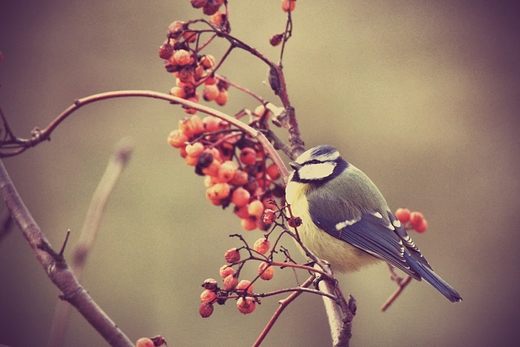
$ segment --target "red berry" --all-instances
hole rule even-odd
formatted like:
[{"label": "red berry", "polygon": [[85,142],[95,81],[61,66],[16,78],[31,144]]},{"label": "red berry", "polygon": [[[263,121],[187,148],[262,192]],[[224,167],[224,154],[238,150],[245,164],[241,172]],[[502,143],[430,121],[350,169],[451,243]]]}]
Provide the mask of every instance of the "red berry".
[{"label": "red berry", "polygon": [[269,225],[273,223],[276,219],[276,216],[275,212],[271,209],[265,209],[263,214],[262,217],[262,222]]},{"label": "red berry", "polygon": [[214,308],[212,303],[206,303],[202,302],[199,308],[199,314],[200,314],[202,318],[206,318],[210,316],[211,316],[212,312],[213,314]]},{"label": "red berry", "polygon": [[201,8],[207,5],[207,0],[190,0],[191,5],[195,8]]},{"label": "red berry", "polygon": [[405,208],[398,208],[395,213],[395,215],[400,222],[404,224],[405,223],[407,223],[410,219],[410,215],[411,213],[409,209]]},{"label": "red berry", "polygon": [[230,263],[234,263],[240,261],[240,254],[237,248],[232,248],[225,252],[225,258],[226,262]]},{"label": "red berry", "polygon": [[234,208],[234,212],[238,217],[242,219],[250,217],[249,216],[247,206],[247,205],[243,206],[240,206],[242,207],[236,206]]},{"label": "red berry", "polygon": [[428,228],[428,224],[426,219],[423,219],[421,224],[413,228],[417,231],[416,232],[420,233],[425,232]]},{"label": "red berry", "polygon": [[277,165],[273,163],[268,166],[267,165],[266,171],[268,175],[272,180],[276,180],[280,178],[281,175],[279,169]]},{"label": "red berry", "polygon": [[409,221],[411,226],[415,229],[418,227],[420,227],[423,222],[424,218],[423,214],[420,212],[415,211],[410,214],[410,219]]},{"label": "red berry", "polygon": [[228,98],[228,94],[227,90],[223,90],[225,89],[221,90],[220,90],[219,94],[216,98],[215,100],[218,105],[223,106],[227,103]]},{"label": "red berry", "polygon": [[249,147],[246,147],[241,150],[239,158],[242,163],[247,165],[251,165],[255,163],[256,161],[256,152],[253,148]]},{"label": "red berry", "polygon": [[235,204],[236,206],[241,207],[247,205],[250,199],[250,193],[245,189],[241,187],[237,187],[233,192],[231,198],[231,202]]},{"label": "red berry", "polygon": [[155,346],[153,341],[150,338],[144,337],[140,338],[136,341],[136,347],[153,347]]},{"label": "red berry", "polygon": [[[214,56],[208,54],[201,57],[200,62],[205,69],[208,69],[213,67],[215,63],[215,59]],[[214,84],[213,82],[212,84]]]},{"label": "red berry", "polygon": [[189,64],[191,59],[191,54],[187,51],[183,49],[182,49],[175,51],[173,55],[174,62],[181,66],[184,66]]},{"label": "red berry", "polygon": [[162,45],[160,46],[159,53],[160,58],[161,58],[166,60],[171,58],[173,54],[173,46],[167,41]]},{"label": "red berry", "polygon": [[282,6],[283,11],[288,12],[288,11],[291,12],[295,9],[296,1],[297,0],[282,0],[281,6]]},{"label": "red berry", "polygon": [[247,216],[249,217],[243,218],[241,220],[241,226],[244,230],[249,231],[251,231],[257,228],[257,220],[255,217],[251,217]]},{"label": "red berry", "polygon": [[217,177],[220,182],[228,182],[232,180],[237,170],[237,165],[235,162],[231,161],[226,161],[221,164],[219,168]]}]

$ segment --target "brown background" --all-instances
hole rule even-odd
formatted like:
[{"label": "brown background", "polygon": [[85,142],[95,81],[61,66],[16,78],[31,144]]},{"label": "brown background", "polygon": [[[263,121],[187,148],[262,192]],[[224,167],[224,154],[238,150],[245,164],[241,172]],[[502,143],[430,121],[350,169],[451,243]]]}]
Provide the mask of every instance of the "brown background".
[{"label": "brown background", "polygon": [[[360,305],[353,332],[352,346],[511,346],[519,344],[520,307],[518,297],[520,251],[518,234],[520,70],[519,23],[515,2],[452,1],[299,1],[294,16],[294,35],[288,44],[284,64],[290,94],[308,147],[327,142],[339,147],[345,157],[366,172],[378,184],[392,207],[405,206],[425,212],[431,230],[414,238],[438,273],[460,291],[465,301],[452,305],[427,284],[414,282],[386,314],[377,309],[394,289],[383,264],[357,274],[338,276],[344,291],[353,293]],[[212,318],[203,321],[198,314],[200,284],[206,277],[217,277],[224,250],[238,244],[226,235],[240,231],[239,220],[205,202],[202,182],[164,141],[183,113],[179,108],[157,100],[119,99],[86,106],[66,120],[47,143],[4,161],[25,202],[55,247],[61,244],[67,229],[72,229],[71,246],[78,236],[89,202],[114,144],[127,135],[135,145],[135,155],[112,195],[82,284],[132,340],[161,333],[174,346],[250,346],[276,307],[276,298],[264,299],[253,315],[241,316],[232,303],[216,309]],[[0,104],[16,133],[26,137],[34,126],[44,127],[76,98],[117,89],[148,89],[167,92],[175,80],[164,72],[157,51],[171,20],[196,18],[201,13],[191,8],[188,1],[19,1],[2,1],[0,9],[0,49],[4,56],[0,66]],[[47,278],[18,230],[14,230],[0,245],[0,343],[18,347],[45,345],[58,292]],[[320,298],[305,294],[283,314],[264,346],[326,346],[331,344]],[[284,28],[284,16],[277,1],[231,1],[232,32],[275,60],[279,51],[268,46],[268,38]],[[221,73],[277,103],[276,99],[264,84],[267,68],[247,53],[236,51]],[[79,315],[74,314],[66,339],[66,346],[101,346],[105,343]],[[232,89],[224,111],[232,114],[243,107],[254,108],[256,103]],[[258,292],[293,285],[290,271],[277,272],[273,281],[257,285]],[[251,241],[261,236],[258,231],[246,235]],[[210,49],[216,56],[224,47]]]}]

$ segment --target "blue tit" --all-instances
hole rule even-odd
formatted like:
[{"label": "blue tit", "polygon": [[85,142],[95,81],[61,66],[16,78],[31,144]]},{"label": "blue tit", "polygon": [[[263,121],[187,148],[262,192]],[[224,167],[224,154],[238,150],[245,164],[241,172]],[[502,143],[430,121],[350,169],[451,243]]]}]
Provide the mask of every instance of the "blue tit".
[{"label": "blue tit", "polygon": [[419,281],[424,279],[451,301],[456,302],[463,300],[457,291],[436,274],[399,221],[391,211],[376,185],[360,170],[343,159],[333,146],[323,145],[306,151],[290,164],[293,169],[286,190],[286,199],[291,208],[293,216],[301,218],[302,223],[298,230],[302,243],[317,256],[329,262],[333,271],[346,272],[358,270],[364,266],[376,263],[383,260]]}]

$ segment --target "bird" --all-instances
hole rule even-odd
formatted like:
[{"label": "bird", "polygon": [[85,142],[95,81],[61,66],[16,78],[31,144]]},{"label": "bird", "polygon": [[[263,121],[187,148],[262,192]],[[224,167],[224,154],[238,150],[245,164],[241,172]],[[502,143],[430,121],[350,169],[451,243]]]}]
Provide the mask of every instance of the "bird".
[{"label": "bird", "polygon": [[359,169],[343,159],[335,147],[328,145],[320,145],[306,151],[289,164],[293,169],[288,179],[285,195],[293,216],[301,218],[301,224],[297,229],[301,241],[314,255],[328,262],[333,270],[342,273],[356,271],[368,265],[384,261],[420,282],[422,278],[452,302],[462,301],[460,294],[438,275],[434,271],[401,223],[391,211],[385,199],[375,184]]}]

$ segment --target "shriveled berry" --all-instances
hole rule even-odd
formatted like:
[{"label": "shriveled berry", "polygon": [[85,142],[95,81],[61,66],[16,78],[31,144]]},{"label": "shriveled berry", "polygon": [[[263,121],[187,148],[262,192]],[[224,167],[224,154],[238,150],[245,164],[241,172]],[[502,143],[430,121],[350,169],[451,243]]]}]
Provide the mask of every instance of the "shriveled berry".
[{"label": "shriveled berry", "polygon": [[220,121],[219,118],[212,116],[208,116],[202,119],[203,123],[204,132],[208,133],[209,132],[214,132],[218,130],[219,130],[219,125]]},{"label": "shriveled berry", "polygon": [[199,314],[200,314],[202,318],[208,318],[213,313],[214,309],[213,305],[212,303],[202,302],[199,308]]},{"label": "shriveled berry", "polygon": [[269,41],[272,46],[277,46],[282,42],[284,34],[276,34],[272,36]]},{"label": "shriveled berry", "polygon": [[270,265],[270,264],[266,262],[263,262],[259,265],[258,270],[258,274],[262,280],[270,280],[273,278],[274,274],[274,267]]},{"label": "shriveled berry", "polygon": [[227,251],[226,252],[224,257],[225,257],[226,262],[230,263],[234,263],[240,261],[240,252],[236,249],[238,248],[232,248]]},{"label": "shriveled berry", "polygon": [[237,307],[240,312],[244,314],[248,314],[252,313],[255,309],[256,304],[253,298],[247,297],[240,297],[237,301]]},{"label": "shriveled berry", "polygon": [[190,0],[192,7],[196,8],[200,8],[204,7],[207,3],[207,0]]},{"label": "shriveled berry", "polygon": [[191,54],[187,51],[183,49],[181,49],[176,51],[175,51],[173,55],[173,58],[177,64],[181,66],[188,65],[190,62]]},{"label": "shriveled berry", "polygon": [[167,33],[169,38],[177,39],[182,33],[185,29],[185,22],[176,20],[178,21],[176,21],[172,22],[168,27],[168,31]]},{"label": "shriveled berry", "polygon": [[227,276],[232,275],[236,272],[235,271],[231,266],[228,265],[224,265],[219,269],[219,273],[222,278],[226,278]]},{"label": "shriveled berry", "polygon": [[255,251],[261,254],[266,254],[268,251],[270,247],[270,242],[268,239],[264,238],[259,238],[259,239],[255,241],[253,248]]},{"label": "shriveled berry", "polygon": [[212,290],[214,291],[218,289],[218,283],[215,279],[211,278],[209,278],[205,280],[202,285],[205,289]]},{"label": "shriveled berry", "polygon": [[410,217],[411,213],[409,209],[405,208],[398,208],[395,213],[396,218],[402,223],[407,223],[410,219]]},{"label": "shriveled berry", "polygon": [[166,60],[171,58],[173,54],[173,46],[167,41],[160,46],[159,51],[159,57]]},{"label": "shriveled berry", "polygon": [[203,7],[203,13],[206,15],[212,15],[220,9],[221,3],[217,0],[207,0],[207,4]]}]

